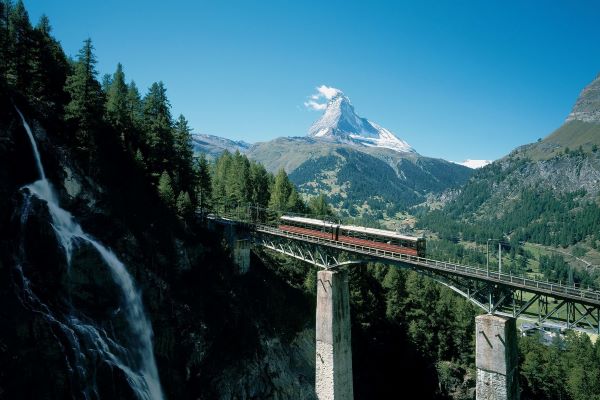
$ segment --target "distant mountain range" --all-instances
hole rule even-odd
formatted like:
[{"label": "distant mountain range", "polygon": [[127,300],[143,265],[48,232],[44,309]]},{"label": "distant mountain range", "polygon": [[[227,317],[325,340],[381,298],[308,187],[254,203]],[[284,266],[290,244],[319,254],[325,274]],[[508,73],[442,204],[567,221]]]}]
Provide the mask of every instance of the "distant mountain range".
[{"label": "distant mountain range", "polygon": [[341,92],[329,99],[323,114],[310,128],[307,137],[284,137],[252,145],[208,135],[194,135],[196,151],[203,151],[213,156],[226,149],[230,151],[238,150],[264,165],[272,173],[283,167],[303,194],[310,196],[325,194],[336,209],[352,216],[370,215],[378,219],[395,216],[397,212],[424,201],[429,196],[464,184],[472,173],[472,169],[445,160],[426,157],[419,154],[409,144],[378,124],[357,115],[348,97]]},{"label": "distant mountain range", "polygon": [[249,143],[242,141],[235,141],[217,136],[206,134],[193,134],[192,139],[194,150],[197,153],[202,152],[206,154],[208,159],[214,159],[224,151],[226,150],[230,152],[240,151],[242,153],[246,153],[252,145]]}]

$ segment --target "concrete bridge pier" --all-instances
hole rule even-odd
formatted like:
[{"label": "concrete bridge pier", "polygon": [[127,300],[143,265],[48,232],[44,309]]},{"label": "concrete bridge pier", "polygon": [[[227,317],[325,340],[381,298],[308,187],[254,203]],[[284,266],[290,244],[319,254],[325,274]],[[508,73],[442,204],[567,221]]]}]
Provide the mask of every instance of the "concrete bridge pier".
[{"label": "concrete bridge pier", "polygon": [[520,396],[518,381],[518,358],[516,323],[516,319],[492,315],[481,315],[476,317],[476,367],[477,371],[476,386],[476,400],[518,400]]},{"label": "concrete bridge pier", "polygon": [[317,398],[321,400],[353,400],[353,392],[352,361],[351,345],[348,273],[344,270],[331,271],[326,270],[318,272],[317,281],[316,334],[316,373],[315,386]]}]

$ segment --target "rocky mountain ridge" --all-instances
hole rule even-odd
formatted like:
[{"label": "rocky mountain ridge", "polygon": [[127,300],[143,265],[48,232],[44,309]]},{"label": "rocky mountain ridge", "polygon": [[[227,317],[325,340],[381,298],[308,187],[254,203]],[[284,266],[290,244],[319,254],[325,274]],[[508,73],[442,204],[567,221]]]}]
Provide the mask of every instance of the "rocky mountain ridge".
[{"label": "rocky mountain ridge", "polygon": [[593,81],[585,87],[579,95],[570,114],[567,117],[565,122],[576,121],[595,123],[600,123],[600,72]]},{"label": "rocky mountain ridge", "polygon": [[348,97],[341,92],[330,99],[323,114],[309,129],[308,133],[310,137],[323,140],[339,143],[361,146],[385,148],[404,153],[412,153],[416,151],[406,142],[400,139],[390,131],[377,124],[357,115]]},{"label": "rocky mountain ridge", "polygon": [[196,133],[192,135],[192,142],[194,150],[196,153],[202,152],[206,154],[207,158],[213,159],[226,150],[232,153],[238,151],[241,153],[246,153],[251,148],[252,144],[242,141],[237,141],[213,135]]}]

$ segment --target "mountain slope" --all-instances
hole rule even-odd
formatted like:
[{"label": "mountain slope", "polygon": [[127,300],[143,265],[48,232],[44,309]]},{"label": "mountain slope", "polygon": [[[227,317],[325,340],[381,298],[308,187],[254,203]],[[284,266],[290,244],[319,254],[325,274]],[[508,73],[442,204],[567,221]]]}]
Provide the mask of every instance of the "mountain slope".
[{"label": "mountain slope", "polygon": [[247,156],[264,164],[268,170],[273,171],[283,168],[289,173],[290,178],[299,188],[302,193],[309,195],[326,194],[337,209],[347,211],[352,215],[364,213],[381,216],[381,212],[387,208],[389,217],[399,210],[423,201],[428,193],[439,193],[450,187],[460,186],[466,182],[473,172],[469,168],[443,160],[424,157],[414,152],[400,152],[386,148],[369,147],[325,141],[309,137],[297,138],[279,138],[269,142],[256,144],[250,150]]},{"label": "mountain slope", "polygon": [[447,204],[443,210],[429,214],[421,220],[421,226],[455,236],[460,232],[470,239],[507,236],[521,240],[526,240],[548,245],[559,245],[566,246],[585,241],[593,247],[600,238],[597,228],[600,223],[600,170],[600,119],[596,120],[594,116],[600,115],[600,102],[596,101],[599,78],[596,78],[580,95],[571,113],[563,125],[545,138],[535,143],[519,147],[503,158],[477,171],[458,196]]},{"label": "mountain slope", "polygon": [[525,155],[535,160],[545,160],[556,156],[567,149],[572,150],[577,150],[580,146],[584,152],[591,152],[596,147],[600,146],[600,73],[595,79],[582,90],[575,103],[571,112],[567,117],[564,124],[544,139],[536,143],[528,145],[522,148]]}]

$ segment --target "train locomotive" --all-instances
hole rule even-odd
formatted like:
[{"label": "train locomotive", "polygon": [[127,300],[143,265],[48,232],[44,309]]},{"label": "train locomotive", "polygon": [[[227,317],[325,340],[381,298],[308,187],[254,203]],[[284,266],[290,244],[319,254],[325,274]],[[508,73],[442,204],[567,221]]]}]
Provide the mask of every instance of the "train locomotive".
[{"label": "train locomotive", "polygon": [[369,228],[350,225],[343,225],[321,220],[302,217],[284,215],[280,217],[279,225],[279,229],[286,232],[302,234],[357,245],[410,255],[425,257],[426,243],[424,238],[402,235],[395,232],[381,229]]}]

